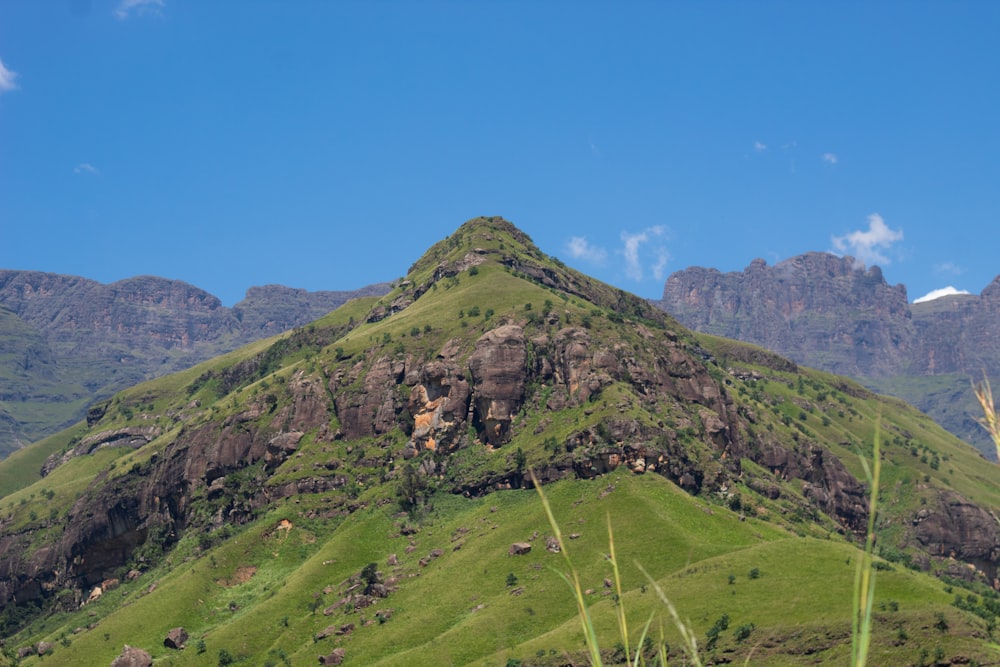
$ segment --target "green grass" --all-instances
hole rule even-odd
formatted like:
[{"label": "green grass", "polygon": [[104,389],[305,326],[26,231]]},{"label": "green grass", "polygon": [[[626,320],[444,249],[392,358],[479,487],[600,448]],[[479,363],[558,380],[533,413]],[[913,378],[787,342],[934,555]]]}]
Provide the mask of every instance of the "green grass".
[{"label": "green grass", "polygon": [[[409,540],[385,510],[367,509],[341,521],[301,518],[294,503],[269,513],[233,538],[199,556],[191,541],[170,555],[174,565],[153,570],[75,614],[49,621],[34,637],[54,639],[90,622],[88,612],[97,611],[97,627],[71,636],[72,650],[57,647],[43,664],[109,664],[124,643],[146,647],[164,665],[207,665],[222,647],[239,656],[262,656],[281,648],[297,664],[309,664],[341,640],[353,660],[373,665],[498,664],[510,658],[527,659],[550,650],[577,652],[584,649],[573,596],[557,573],[564,568],[561,555],[544,551],[544,536],[553,534],[533,491],[510,491],[479,499],[443,497],[413,540],[418,549],[405,554]],[[736,514],[691,497],[657,476],[617,473],[598,480],[557,483],[546,488],[556,517],[566,533],[576,566],[598,637],[604,646],[613,646],[619,635],[616,605],[603,580],[613,576],[609,563],[606,522],[610,516],[621,574],[622,600],[637,645],[645,619],[654,616],[653,633],[677,648],[679,639],[640,566],[650,573],[703,643],[706,631],[723,612],[731,616],[731,627],[754,623],[750,640],[739,644],[728,631],[714,650],[741,656],[757,645],[757,656],[772,655],[779,640],[782,651],[759,664],[801,664],[788,655],[823,636],[850,633],[851,591],[858,549],[844,541],[800,538],[766,522],[740,520]],[[899,611],[876,612],[872,664],[900,653],[890,642],[906,627],[915,656],[922,645],[981,651],[970,636],[978,627],[949,606],[950,598],[939,582],[913,571],[880,572],[874,608],[893,602]],[[329,592],[370,562],[400,577],[399,589],[369,611],[325,617],[320,610],[337,601],[340,591]],[[161,646],[166,631],[181,624],[193,634],[187,650],[175,653]],[[950,632],[924,641],[921,627],[936,610],[949,616]],[[350,639],[311,640],[322,628],[347,622],[357,624]],[[816,656],[843,662],[850,645],[827,641]],[[388,623],[362,627],[360,620],[382,607],[395,610]],[[529,539],[538,530],[530,555],[507,556],[510,543]],[[242,585],[223,585],[240,567],[256,566],[256,573]],[[417,562],[436,548],[444,553],[423,567]],[[399,554],[398,573],[385,564],[389,553]],[[513,595],[506,579],[513,572],[521,594]],[[283,517],[293,521],[291,531],[274,530]],[[202,638],[209,651],[200,656],[193,646]]]}]

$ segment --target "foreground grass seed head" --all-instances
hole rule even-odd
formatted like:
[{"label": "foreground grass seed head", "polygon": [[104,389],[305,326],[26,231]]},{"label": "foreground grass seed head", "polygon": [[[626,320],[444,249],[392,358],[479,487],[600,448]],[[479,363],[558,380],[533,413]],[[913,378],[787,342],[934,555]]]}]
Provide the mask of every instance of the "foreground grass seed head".
[{"label": "foreground grass seed head", "polygon": [[973,388],[975,395],[983,410],[984,417],[977,419],[980,423],[988,432],[995,444],[997,453],[998,460],[1000,460],[1000,417],[997,412],[992,394],[991,387],[988,379],[984,376],[983,381],[978,384],[974,384]]}]

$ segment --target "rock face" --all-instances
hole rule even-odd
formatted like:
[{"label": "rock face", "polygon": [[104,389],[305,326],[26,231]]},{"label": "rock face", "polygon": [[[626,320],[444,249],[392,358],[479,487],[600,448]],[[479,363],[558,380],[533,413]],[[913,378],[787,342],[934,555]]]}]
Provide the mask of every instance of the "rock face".
[{"label": "rock face", "polygon": [[[353,291],[312,292],[273,285],[248,289],[245,299],[229,309],[214,296],[187,283],[148,276],[137,277],[106,285],[84,278],[39,272],[0,270],[0,381],[0,456],[52,433],[84,417],[83,406],[140,381],[182,369],[243,344],[311,322],[354,297],[384,294],[390,287],[382,283]],[[54,417],[40,422],[31,418],[41,408]]]},{"label": "rock face", "polygon": [[912,350],[915,334],[904,286],[888,286],[877,266],[866,271],[857,269],[854,259],[822,253],[807,253],[769,267],[763,259],[754,260],[742,273],[722,273],[714,269],[692,268],[672,274],[666,281],[660,306],[683,324],[696,330],[758,344],[804,364],[813,359],[824,359],[822,369],[849,377],[895,375]]},{"label": "rock face", "polygon": [[921,509],[915,513],[913,520],[915,538],[928,553],[938,556],[955,558],[976,565],[978,569],[991,573],[1000,553],[1000,540],[997,535],[996,520],[990,513],[972,503],[953,491],[941,491],[939,501],[934,507]]},{"label": "rock face", "polygon": [[383,283],[365,287],[354,291],[320,291],[314,292],[277,285],[268,285],[249,288],[243,300],[233,306],[232,313],[240,324],[240,330],[254,339],[271,336],[312,321],[332,311],[350,299],[366,296],[380,296],[388,292],[389,286]]},{"label": "rock face", "polygon": [[487,332],[477,341],[475,350],[468,361],[473,381],[475,427],[484,434],[486,441],[493,445],[502,444],[508,440],[510,423],[524,399],[524,385],[526,377],[527,343],[522,328],[516,325],[505,325]]},{"label": "rock face", "polygon": [[991,373],[1000,372],[1000,338],[996,335],[1000,327],[1000,275],[978,295],[954,295],[910,306],[916,335],[912,352],[909,373],[915,375],[931,375],[947,373],[966,373],[978,378],[984,369]]},{"label": "rock face", "polygon": [[[802,364],[853,377],[882,392],[899,396],[932,415],[942,426],[989,454],[993,449],[984,431],[967,415],[976,408],[968,378],[979,379],[984,372],[996,378],[1000,370],[1000,275],[978,295],[955,295],[917,304],[908,304],[904,286],[888,286],[877,266],[864,270],[856,267],[853,258],[811,252],[769,267],[764,260],[756,259],[743,271],[724,274],[713,269],[691,268],[672,274],[666,282],[662,300],[655,303],[692,329],[760,345]],[[916,383],[904,379],[949,375],[955,376],[946,395],[938,382]]]}]

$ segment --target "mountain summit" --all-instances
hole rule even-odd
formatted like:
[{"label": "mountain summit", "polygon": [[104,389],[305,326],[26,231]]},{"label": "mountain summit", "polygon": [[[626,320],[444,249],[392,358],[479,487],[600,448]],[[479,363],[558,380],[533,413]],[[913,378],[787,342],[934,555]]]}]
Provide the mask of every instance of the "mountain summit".
[{"label": "mountain summit", "polygon": [[[971,594],[993,580],[1000,555],[1000,531],[991,515],[1000,491],[985,480],[979,455],[907,406],[883,400],[844,378],[799,368],[787,359],[746,344],[692,334],[649,303],[570,269],[537,249],[528,236],[501,218],[476,218],[430,248],[385,295],[355,299],[308,325],[117,394],[89,410],[87,420],[0,462],[0,622],[10,644],[48,653],[44,664],[109,664],[125,642],[171,664],[200,664],[208,651],[221,662],[328,664],[577,664],[579,640],[572,601],[552,567],[561,562],[560,548],[530,483],[529,470],[545,485],[580,565],[600,629],[614,626],[606,525],[613,524],[616,542],[707,631],[721,614],[739,619],[741,633],[712,642],[729,657],[781,662],[793,655],[840,657],[850,630],[851,560],[869,521],[868,491],[858,456],[871,458],[873,439],[882,437],[883,501],[878,540],[887,560],[878,579],[899,613],[876,631],[886,665],[919,648],[898,637],[919,635],[930,613],[948,614],[942,650],[986,660],[987,607],[963,599],[962,610],[951,607],[936,574]],[[622,568],[622,600],[649,612],[655,602],[642,571],[631,561]],[[182,651],[171,648],[190,633],[199,643]]]}]

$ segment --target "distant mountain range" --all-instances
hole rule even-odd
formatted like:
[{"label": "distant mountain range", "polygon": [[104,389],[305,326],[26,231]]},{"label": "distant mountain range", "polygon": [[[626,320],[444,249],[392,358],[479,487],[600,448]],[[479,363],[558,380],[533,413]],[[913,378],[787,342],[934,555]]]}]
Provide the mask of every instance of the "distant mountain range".
[{"label": "distant mountain range", "polygon": [[978,295],[954,295],[910,305],[904,285],[889,286],[878,267],[858,269],[854,258],[814,252],[800,255],[771,266],[758,258],[741,272],[723,273],[715,269],[695,267],[674,273],[667,279],[659,306],[687,326],[698,331],[757,344],[807,366],[855,378],[873,389],[907,400],[936,419],[943,426],[993,458],[993,445],[974,418],[980,414],[971,391],[971,382],[982,379],[984,373],[1000,383],[1000,275]]},{"label": "distant mountain range", "polygon": [[258,339],[265,338],[312,321],[358,296],[382,296],[391,286],[380,283],[352,291],[309,291],[274,285],[249,288],[244,299],[229,309],[210,293],[180,281],[142,275],[106,285],[81,277],[29,271],[0,270],[0,458],[27,444],[55,432],[83,417],[89,405],[135,383],[185,368]]}]

